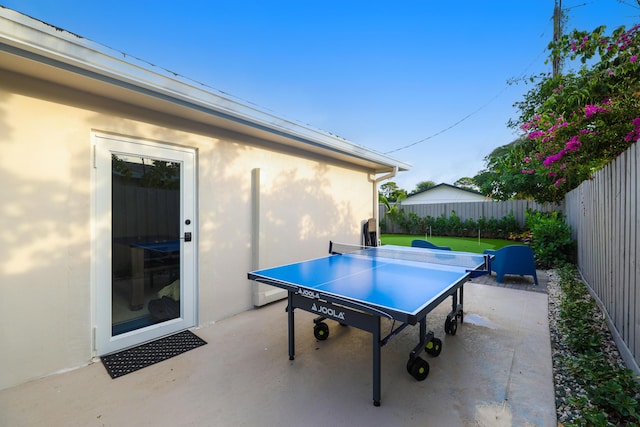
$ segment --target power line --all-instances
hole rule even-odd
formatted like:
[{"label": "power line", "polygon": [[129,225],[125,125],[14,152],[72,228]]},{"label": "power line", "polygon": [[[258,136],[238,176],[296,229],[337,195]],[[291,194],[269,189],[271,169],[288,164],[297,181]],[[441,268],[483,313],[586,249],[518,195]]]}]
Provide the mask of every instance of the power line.
[{"label": "power line", "polygon": [[[385,154],[391,154],[409,148],[429,140],[446,132],[456,127],[471,117],[484,109],[502,94],[505,92],[508,86],[504,86],[503,89],[486,103],[477,109],[451,125],[427,137],[420,140],[398,148],[384,153]],[[547,51],[546,46],[531,63],[525,68],[520,76],[524,76],[534,63],[536,63],[540,57]],[[586,5],[586,3],[577,5],[567,9],[571,9]],[[540,39],[544,37],[546,30],[540,35]]]},{"label": "power line", "polygon": [[502,90],[486,103],[474,111],[470,113],[458,121],[446,128],[434,134],[413,143],[407,145],[384,153],[385,154],[389,154],[409,148],[416,145],[433,138],[457,126],[479,112],[485,108],[501,95],[507,88],[506,85]]},{"label": "power line", "polygon": [[[414,146],[424,142],[442,134],[459,125],[468,119],[484,109],[489,105],[496,99],[506,91],[509,85],[506,85],[494,96],[487,102],[477,109],[470,113],[451,125],[427,137],[420,140],[398,148],[384,153],[385,154],[389,154],[397,152]],[[540,53],[523,71],[520,75],[524,75],[535,62],[539,59],[541,55],[545,53],[546,48],[540,52]]]}]

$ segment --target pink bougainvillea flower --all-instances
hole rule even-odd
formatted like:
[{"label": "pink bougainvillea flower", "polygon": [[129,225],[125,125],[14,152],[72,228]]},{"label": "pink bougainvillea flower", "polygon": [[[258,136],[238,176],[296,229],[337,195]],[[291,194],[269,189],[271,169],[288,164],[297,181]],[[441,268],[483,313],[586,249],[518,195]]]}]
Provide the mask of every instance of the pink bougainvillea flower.
[{"label": "pink bougainvillea flower", "polygon": [[589,104],[585,106],[585,116],[588,120],[589,119],[596,114],[604,112],[605,113],[606,113],[610,111],[606,109],[597,105]]},{"label": "pink bougainvillea flower", "polygon": [[582,144],[578,136],[572,136],[566,144],[566,149],[569,151],[578,151],[580,148]]},{"label": "pink bougainvillea flower", "polygon": [[553,184],[557,187],[561,185],[562,183],[566,182],[566,178],[561,178],[559,179]]},{"label": "pink bougainvillea flower", "polygon": [[625,141],[628,142],[633,142],[639,139],[640,139],[640,133],[637,129],[628,133],[624,138]]},{"label": "pink bougainvillea flower", "polygon": [[545,136],[545,132],[541,131],[532,131],[528,136],[529,139],[535,139],[540,137]]},{"label": "pink bougainvillea flower", "polygon": [[635,118],[631,121],[635,128],[624,137],[625,142],[632,142],[637,140],[640,139],[640,117]]},{"label": "pink bougainvillea flower", "polygon": [[567,153],[564,149],[559,152],[555,154],[546,157],[544,161],[543,160],[543,165],[548,168],[554,163],[555,163],[562,159],[562,157]]},{"label": "pink bougainvillea flower", "polygon": [[637,62],[638,58],[638,56],[636,55],[634,55],[630,57],[629,61],[633,63]]}]

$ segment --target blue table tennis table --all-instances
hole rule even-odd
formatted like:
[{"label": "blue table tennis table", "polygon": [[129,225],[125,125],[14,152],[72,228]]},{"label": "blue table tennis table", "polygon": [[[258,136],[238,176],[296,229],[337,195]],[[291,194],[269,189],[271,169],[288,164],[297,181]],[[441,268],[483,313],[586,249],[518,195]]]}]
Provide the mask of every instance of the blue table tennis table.
[{"label": "blue table tennis table", "polygon": [[[426,315],[450,296],[452,300],[452,308],[446,317],[444,325],[445,334],[456,335],[458,319],[463,322],[463,284],[471,278],[490,272],[490,256],[470,253],[395,246],[368,247],[330,242],[329,256],[247,273],[249,279],[288,290],[288,332],[289,360],[295,360],[294,313],[296,308],[319,315],[314,321],[314,336],[319,340],[326,340],[329,334],[329,327],[324,321],[329,319],[370,332],[373,339],[373,404],[379,407],[381,400],[381,348],[408,326],[419,324],[419,343],[410,351],[407,372],[421,382],[428,376],[429,364],[420,357],[422,350],[434,357],[439,355],[442,348],[442,341],[434,336],[433,331],[427,331]],[[381,321],[383,317],[393,320],[393,325],[388,335],[383,337],[381,333]]]}]

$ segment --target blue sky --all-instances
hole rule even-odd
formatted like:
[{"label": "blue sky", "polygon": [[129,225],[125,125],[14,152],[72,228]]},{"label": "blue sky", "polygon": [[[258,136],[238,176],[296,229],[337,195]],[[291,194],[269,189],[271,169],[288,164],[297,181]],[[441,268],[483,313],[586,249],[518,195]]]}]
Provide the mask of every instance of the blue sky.
[{"label": "blue sky", "polygon": [[[533,86],[524,84],[508,85],[509,80],[549,71],[547,45],[553,35],[553,0],[419,0],[321,0],[201,0],[197,1],[127,0],[0,0],[0,4],[176,73],[291,120],[323,130],[414,165],[412,169],[392,179],[402,188],[412,192],[418,182],[428,180],[453,184],[459,177],[474,176],[484,167],[484,158],[495,148],[513,141],[518,135],[505,124],[519,115],[513,106]],[[635,0],[563,0],[563,6],[569,19],[564,32],[576,28],[590,31],[600,25],[607,25],[608,33],[621,25],[629,26],[640,22],[640,10]]]}]

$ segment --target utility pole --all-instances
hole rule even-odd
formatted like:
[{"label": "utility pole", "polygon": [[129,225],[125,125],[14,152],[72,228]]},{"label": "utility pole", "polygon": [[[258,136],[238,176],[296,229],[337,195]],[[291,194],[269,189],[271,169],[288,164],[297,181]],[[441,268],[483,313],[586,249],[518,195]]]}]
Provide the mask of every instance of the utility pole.
[{"label": "utility pole", "polygon": [[[555,0],[554,12],[553,16],[554,24],[554,29],[553,40],[555,44],[561,39],[562,35],[562,0]],[[555,53],[553,57],[553,78],[560,74],[561,70],[561,58],[559,54]]]}]

